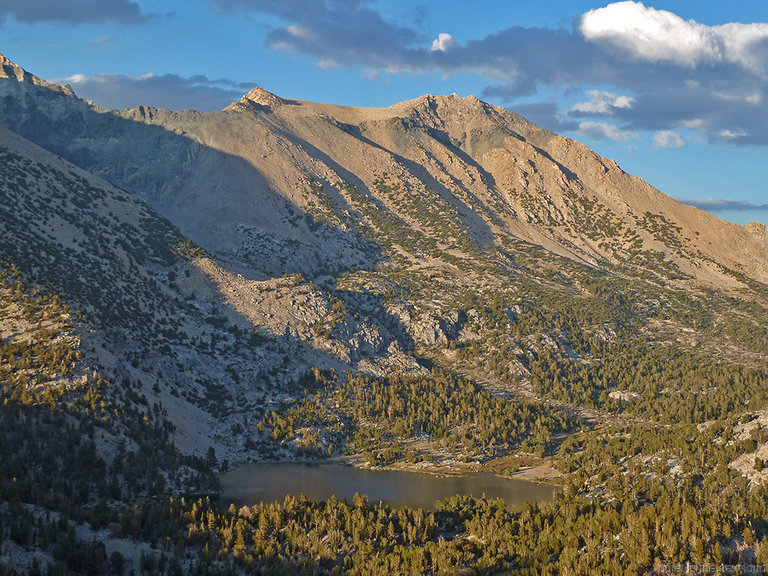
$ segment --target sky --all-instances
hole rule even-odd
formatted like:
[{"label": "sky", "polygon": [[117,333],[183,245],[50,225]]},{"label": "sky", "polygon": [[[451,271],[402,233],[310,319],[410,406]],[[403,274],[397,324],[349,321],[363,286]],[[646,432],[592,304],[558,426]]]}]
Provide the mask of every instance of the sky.
[{"label": "sky", "polygon": [[386,106],[428,93],[470,95],[513,110],[542,127],[579,140],[665,193],[739,224],[754,220],[768,224],[768,187],[764,176],[768,165],[768,2],[757,0],[722,2],[679,0],[600,2],[592,0],[430,0],[421,2],[391,0],[0,0],[0,52],[33,74],[57,83],[69,83],[78,95],[110,109],[142,105],[207,111],[223,108],[256,85],[284,97],[357,106]]}]

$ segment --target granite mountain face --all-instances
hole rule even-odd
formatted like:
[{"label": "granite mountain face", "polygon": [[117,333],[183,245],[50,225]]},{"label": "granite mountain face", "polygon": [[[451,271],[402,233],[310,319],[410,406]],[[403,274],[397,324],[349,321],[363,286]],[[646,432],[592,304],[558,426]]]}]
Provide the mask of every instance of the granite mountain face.
[{"label": "granite mountain face", "polygon": [[175,443],[184,450],[201,453],[209,446],[238,459],[252,452],[259,436],[250,417],[289,397],[321,374],[425,374],[431,366],[457,372],[492,390],[564,407],[588,418],[608,418],[615,399],[635,398],[609,380],[582,379],[578,385],[543,385],[541,369],[580,370],[635,345],[716,351],[733,363],[764,362],[768,267],[768,230],[762,224],[734,225],[672,199],[577,142],[539,128],[514,113],[470,97],[429,95],[381,109],[355,108],[289,100],[256,87],[222,111],[206,113],[138,107],[115,112],[79,99],[70,88],[44,82],[0,55],[0,121],[7,129],[0,133],[8,174],[4,184],[3,259],[17,266],[26,282],[53,289],[82,314],[86,357],[112,380],[135,379],[148,399],[159,402],[178,431]]},{"label": "granite mountain face", "polygon": [[[674,201],[577,142],[540,129],[518,115],[470,97],[426,96],[382,109],[352,108],[282,99],[258,87],[220,112],[173,111],[143,107],[118,111],[103,110],[77,98],[69,88],[49,84],[3,59],[2,120],[6,127],[141,198],[197,243],[269,276],[298,272],[310,277],[373,264],[390,256],[366,241],[366,231],[382,236],[387,233],[369,212],[436,247],[432,250],[466,258],[459,245],[465,241],[479,248],[501,245],[504,238],[515,238],[542,246],[553,253],[593,266],[619,264],[649,268],[658,260],[684,277],[726,288],[738,285],[726,268],[760,281],[767,281],[766,229],[757,223],[741,228]],[[403,257],[417,262],[425,253],[394,239],[391,243]]]}]

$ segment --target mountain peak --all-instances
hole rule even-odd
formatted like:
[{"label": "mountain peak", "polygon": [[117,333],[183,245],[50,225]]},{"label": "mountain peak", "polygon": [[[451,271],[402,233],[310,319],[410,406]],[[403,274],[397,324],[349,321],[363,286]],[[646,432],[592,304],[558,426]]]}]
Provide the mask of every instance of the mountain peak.
[{"label": "mountain peak", "polygon": [[5,78],[15,80],[20,83],[43,87],[62,92],[69,95],[74,96],[74,92],[70,85],[61,86],[61,85],[50,83],[28,72],[1,53],[0,54],[0,79]]},{"label": "mountain peak", "polygon": [[397,115],[406,117],[428,125],[444,127],[446,123],[462,124],[470,118],[485,116],[496,108],[472,95],[463,97],[455,93],[447,95],[440,95],[426,94],[414,99],[401,102],[388,108]]},{"label": "mountain peak", "polygon": [[26,78],[35,78],[34,76],[28,73],[22,68],[13,62],[4,55],[0,53],[0,78],[10,78],[15,79],[20,82],[27,81]]},{"label": "mountain peak", "polygon": [[261,87],[257,86],[249,91],[237,102],[232,104],[251,105],[255,104],[272,108],[280,107],[285,102],[281,98]]},{"label": "mountain peak", "polygon": [[475,96],[471,95],[463,97],[455,93],[447,95],[442,95],[426,94],[412,100],[401,102],[400,105],[409,105],[414,108],[423,107],[447,106],[454,107],[468,107],[475,108],[487,105]]},{"label": "mountain peak", "polygon": [[768,226],[759,222],[752,221],[745,225],[747,229],[753,236],[760,239],[764,239],[768,240]]}]

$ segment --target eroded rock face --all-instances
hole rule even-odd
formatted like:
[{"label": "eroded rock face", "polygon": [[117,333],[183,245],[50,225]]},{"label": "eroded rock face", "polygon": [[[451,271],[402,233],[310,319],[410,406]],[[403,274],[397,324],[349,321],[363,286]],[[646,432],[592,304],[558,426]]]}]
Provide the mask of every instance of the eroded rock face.
[{"label": "eroded rock face", "polygon": [[768,240],[768,227],[764,224],[758,222],[749,222],[746,226],[747,230],[756,238],[760,240]]},{"label": "eroded rock face", "polygon": [[456,310],[451,310],[439,315],[431,312],[423,312],[413,326],[414,336],[419,340],[429,345],[440,344],[447,344],[448,342],[457,338],[460,330],[460,315]]},{"label": "eroded rock face", "polygon": [[643,398],[639,393],[629,391],[613,390],[608,395],[611,399],[620,400],[624,402],[629,402]]},{"label": "eroded rock face", "polygon": [[273,337],[293,341],[299,348],[299,356],[295,360],[306,366],[317,365],[331,367],[340,372],[361,369],[383,375],[389,372],[419,372],[421,368],[407,353],[387,327],[378,319],[354,313],[330,291],[295,275],[266,280],[254,280],[231,272],[208,257],[195,260],[196,266],[219,292],[235,316],[247,321],[249,328]]},{"label": "eroded rock face", "polygon": [[284,103],[283,99],[275,95],[260,87],[256,87],[249,91],[241,98],[240,102],[244,104],[247,103],[262,105],[270,108],[282,106]]}]

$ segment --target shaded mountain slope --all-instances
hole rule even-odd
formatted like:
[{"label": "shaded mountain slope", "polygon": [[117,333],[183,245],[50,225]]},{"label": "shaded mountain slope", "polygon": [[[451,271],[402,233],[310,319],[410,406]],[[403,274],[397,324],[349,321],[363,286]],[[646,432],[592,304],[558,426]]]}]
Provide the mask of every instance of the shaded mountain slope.
[{"label": "shaded mountain slope", "polygon": [[[354,318],[327,293],[296,276],[262,282],[248,280],[221,267],[168,222],[132,196],[50,154],[0,126],[0,192],[0,252],[4,267],[15,267],[27,286],[42,286],[76,310],[75,333],[82,342],[82,361],[121,388],[133,385],[150,405],[159,404],[176,430],[175,442],[183,450],[201,454],[214,445],[222,453],[242,451],[252,431],[238,414],[247,413],[287,394],[313,365],[341,371],[357,366],[375,373],[388,369],[389,362],[406,371],[418,368],[393,342],[387,328],[367,320]],[[269,316],[253,316],[252,308],[265,308],[264,301],[271,302]],[[312,329],[333,314],[334,326],[327,330]],[[248,294],[248,305],[233,296],[234,286]],[[242,434],[234,436],[227,431],[236,419]]]}]

